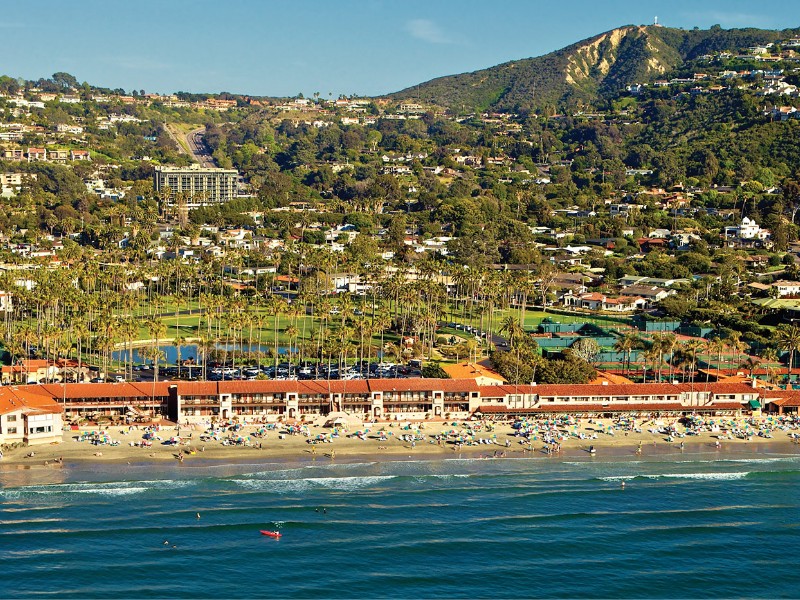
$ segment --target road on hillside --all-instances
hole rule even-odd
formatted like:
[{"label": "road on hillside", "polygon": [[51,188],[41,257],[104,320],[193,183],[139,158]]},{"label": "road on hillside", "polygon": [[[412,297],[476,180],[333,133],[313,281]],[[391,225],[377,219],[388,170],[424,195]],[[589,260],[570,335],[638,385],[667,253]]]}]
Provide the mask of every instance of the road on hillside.
[{"label": "road on hillside", "polygon": [[217,167],[216,163],[213,158],[209,149],[204,140],[203,135],[206,128],[198,128],[185,134],[185,140],[195,160],[203,167]]}]

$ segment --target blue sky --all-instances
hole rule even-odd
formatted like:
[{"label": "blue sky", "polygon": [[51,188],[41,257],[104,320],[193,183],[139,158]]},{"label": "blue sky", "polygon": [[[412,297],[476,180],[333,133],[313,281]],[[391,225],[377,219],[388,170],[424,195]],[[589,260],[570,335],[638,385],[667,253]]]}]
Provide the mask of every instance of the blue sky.
[{"label": "blue sky", "polygon": [[701,26],[784,28],[800,26],[800,3],[795,0],[754,1],[682,0],[659,1],[581,0],[544,1],[534,0],[402,0],[84,0],[28,0],[24,2],[6,2],[0,14],[0,35],[4,50],[0,56],[0,73],[34,80],[64,70],[84,81],[110,88],[144,89],[148,92],[228,92],[280,96],[357,94],[367,96],[393,92],[439,76],[476,70],[511,60],[538,56],[623,24],[651,24],[655,15],[666,26],[689,28]]}]

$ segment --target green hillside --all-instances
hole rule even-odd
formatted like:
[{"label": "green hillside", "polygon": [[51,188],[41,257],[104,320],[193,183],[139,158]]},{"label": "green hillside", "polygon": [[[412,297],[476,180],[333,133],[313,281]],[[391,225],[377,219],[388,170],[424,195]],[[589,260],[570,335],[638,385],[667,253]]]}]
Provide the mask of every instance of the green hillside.
[{"label": "green hillside", "polygon": [[636,26],[628,25],[598,35],[544,56],[513,61],[478,71],[438,78],[391,95],[395,99],[413,98],[446,107],[457,112],[469,112],[488,109],[507,110],[555,110],[562,105],[576,105],[614,94],[629,84],[649,82],[667,75],[690,61],[707,54],[774,42],[797,34],[798,30],[722,29],[716,26],[706,30],[684,30],[653,26]]}]

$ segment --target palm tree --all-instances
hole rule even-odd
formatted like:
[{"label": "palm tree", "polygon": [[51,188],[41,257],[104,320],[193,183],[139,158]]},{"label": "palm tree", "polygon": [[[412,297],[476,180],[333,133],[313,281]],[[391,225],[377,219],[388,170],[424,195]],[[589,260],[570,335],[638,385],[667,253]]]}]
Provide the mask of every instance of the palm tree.
[{"label": "palm tree", "polygon": [[738,364],[739,362],[739,355],[742,349],[741,333],[737,331],[733,331],[728,334],[728,344],[733,350],[735,354],[735,363]]},{"label": "palm tree", "polygon": [[126,378],[132,379],[133,355],[132,346],[133,340],[139,335],[139,327],[137,322],[131,317],[127,317],[120,322],[120,332],[127,345],[127,352],[125,366]]},{"label": "palm tree", "polygon": [[642,355],[644,360],[643,379],[643,383],[646,383],[646,372],[648,361],[651,365],[653,371],[658,371],[659,383],[660,381],[660,373],[662,362],[662,354],[658,340],[654,340],[654,343],[650,345],[650,347],[645,350]]},{"label": "palm tree", "polygon": [[213,342],[207,338],[202,337],[197,340],[197,343],[198,360],[202,360],[202,377],[204,381],[207,377],[207,368],[208,358],[215,346]]},{"label": "palm tree", "polygon": [[159,342],[166,332],[167,329],[165,325],[158,315],[155,315],[147,321],[147,327],[149,335],[152,336],[154,352],[150,354],[153,359],[154,367],[154,382],[158,382],[159,366],[159,358],[163,356],[163,351],[160,351]]},{"label": "palm tree", "polygon": [[623,360],[626,375],[628,375],[630,370],[630,359],[632,351],[642,347],[642,341],[638,334],[632,333],[628,333],[618,338],[615,342],[614,347],[615,351],[624,355]]},{"label": "palm tree", "polygon": [[269,301],[267,308],[268,314],[273,317],[274,349],[274,365],[277,370],[278,364],[278,333],[280,325],[280,316],[285,310],[285,302],[280,298],[276,296],[272,296]]},{"label": "palm tree", "polygon": [[698,360],[698,355],[705,345],[702,341],[695,339],[688,342],[685,347],[687,356],[690,358],[690,380],[694,384],[695,370]]},{"label": "palm tree", "polygon": [[726,345],[724,340],[720,337],[715,337],[709,344],[709,353],[715,352],[717,355],[717,374],[719,379],[719,373],[721,369],[722,359],[722,353],[724,352]]},{"label": "palm tree", "polygon": [[659,337],[651,339],[650,350],[656,355],[653,363],[654,369],[656,372],[656,379],[659,384],[662,380],[662,369],[665,363],[664,358],[665,352],[667,349],[667,339],[663,334],[663,332],[659,332]]},{"label": "palm tree", "polygon": [[509,345],[512,349],[516,347],[519,341],[524,338],[525,334],[524,330],[518,319],[511,315],[504,318],[499,329],[500,333],[504,333],[508,335]]},{"label": "palm tree", "polygon": [[757,357],[748,356],[746,360],[738,366],[741,368],[747,369],[749,377],[752,379],[754,370],[757,369],[761,362]]},{"label": "palm tree", "polygon": [[788,325],[782,324],[777,327],[775,333],[776,346],[780,349],[788,351],[787,370],[787,390],[791,382],[791,373],[793,361],[793,355],[800,345],[800,328],[795,324]]},{"label": "palm tree", "polygon": [[173,340],[172,344],[176,351],[176,355],[177,373],[178,379],[180,379],[181,371],[181,347],[186,343],[186,339],[178,334]]},{"label": "palm tree", "polygon": [[[725,345],[722,339],[718,337],[716,337],[706,341],[705,346],[706,352],[710,355],[717,354],[718,358],[717,363],[717,379],[719,379],[721,364],[721,356],[724,349]],[[709,383],[711,369],[709,367],[706,374],[706,382]]]},{"label": "palm tree", "polygon": [[673,333],[668,333],[661,338],[662,351],[666,354],[670,354],[669,365],[669,382],[672,382],[673,378],[673,371],[676,364],[674,360],[675,351],[678,346],[678,337]]},{"label": "palm tree", "polygon": [[767,379],[771,384],[774,374],[776,373],[776,369],[773,365],[768,363],[778,363],[778,357],[777,353],[775,349],[771,347],[767,347],[762,350],[760,358],[766,364],[767,374]]}]

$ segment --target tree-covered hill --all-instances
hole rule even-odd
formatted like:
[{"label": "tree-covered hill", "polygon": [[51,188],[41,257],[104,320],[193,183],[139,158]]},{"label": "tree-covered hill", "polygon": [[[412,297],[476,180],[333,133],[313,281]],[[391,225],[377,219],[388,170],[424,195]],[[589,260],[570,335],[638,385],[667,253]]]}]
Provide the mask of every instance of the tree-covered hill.
[{"label": "tree-covered hill", "polygon": [[796,35],[798,30],[764,30],[752,28],[725,30],[717,26],[707,30],[685,30],[653,26],[636,26],[628,25],[600,34],[544,56],[513,61],[475,72],[442,77],[398,92],[389,96],[395,99],[414,99],[439,105],[463,113],[479,110],[554,110],[565,104],[574,106],[614,94],[628,85],[648,82],[667,75],[692,60],[712,52],[735,51],[740,48],[770,43]]}]

